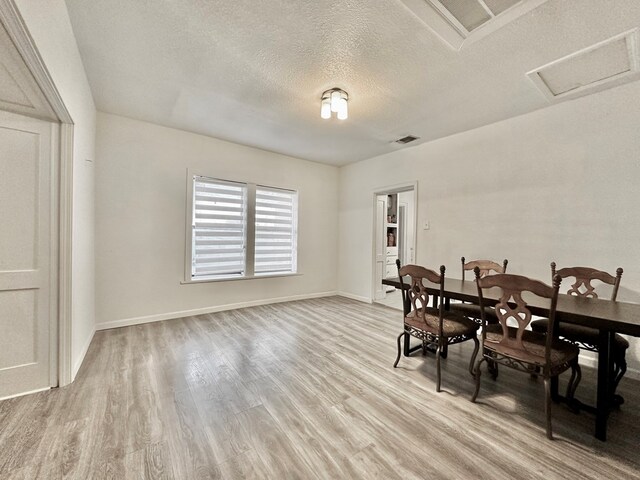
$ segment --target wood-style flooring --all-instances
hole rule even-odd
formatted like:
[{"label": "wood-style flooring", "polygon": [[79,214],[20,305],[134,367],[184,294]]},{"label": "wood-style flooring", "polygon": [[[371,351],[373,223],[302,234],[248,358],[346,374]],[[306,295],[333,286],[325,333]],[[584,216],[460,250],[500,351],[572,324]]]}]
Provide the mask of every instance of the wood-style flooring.
[{"label": "wood-style flooring", "polygon": [[[473,384],[467,369],[471,345],[453,347],[443,365],[443,393],[434,392],[435,366],[432,354],[402,358],[397,369],[391,368],[396,354],[395,340],[401,329],[401,312],[386,307],[366,304],[339,297],[333,297],[250,308],[97,332],[76,381],[68,387],[0,402],[0,479],[130,479],[145,478],[208,479],[440,479],[617,479],[640,478],[640,382],[624,378],[619,391],[627,398],[624,406],[610,417],[608,443],[593,438],[594,420],[590,414],[576,415],[556,404],[553,410],[554,442],[545,439],[542,382],[502,367],[497,382],[485,374],[477,405],[470,402]],[[587,368],[579,392],[583,398],[594,394],[593,371]]]}]

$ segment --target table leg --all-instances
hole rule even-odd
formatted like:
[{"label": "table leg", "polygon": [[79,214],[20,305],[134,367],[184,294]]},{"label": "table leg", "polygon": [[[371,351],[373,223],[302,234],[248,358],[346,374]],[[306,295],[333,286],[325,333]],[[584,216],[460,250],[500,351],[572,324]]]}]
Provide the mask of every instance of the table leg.
[{"label": "table leg", "polygon": [[606,441],[607,420],[610,407],[610,378],[612,366],[611,363],[611,353],[612,349],[613,335],[611,331],[600,330],[599,334],[598,355],[598,372],[597,395],[596,418],[596,430],[595,434],[596,438],[602,441]]}]

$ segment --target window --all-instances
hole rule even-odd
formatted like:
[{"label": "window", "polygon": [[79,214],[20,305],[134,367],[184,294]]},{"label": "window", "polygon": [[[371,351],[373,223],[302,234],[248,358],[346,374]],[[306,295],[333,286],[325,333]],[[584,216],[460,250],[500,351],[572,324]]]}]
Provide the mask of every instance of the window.
[{"label": "window", "polygon": [[226,279],[288,274],[297,273],[297,219],[298,195],[295,191],[271,187],[221,180],[192,174],[191,219],[188,258],[187,281]]},{"label": "window", "polygon": [[297,216],[297,192],[264,187],[256,187],[255,218],[255,258],[254,267],[256,275],[263,274],[285,272],[296,272],[296,266],[297,234],[296,230]]},{"label": "window", "polygon": [[246,271],[246,214],[247,192],[246,185],[216,180],[204,177],[194,176],[192,219],[192,248],[191,275],[192,279],[222,276],[244,276]]}]

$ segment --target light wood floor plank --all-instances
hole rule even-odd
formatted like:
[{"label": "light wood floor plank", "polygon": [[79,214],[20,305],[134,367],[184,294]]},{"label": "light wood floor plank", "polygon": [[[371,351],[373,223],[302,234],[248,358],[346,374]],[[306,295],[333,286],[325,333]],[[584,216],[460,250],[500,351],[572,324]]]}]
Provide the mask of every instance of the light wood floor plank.
[{"label": "light wood floor plank", "polygon": [[[554,441],[545,440],[542,382],[502,367],[497,382],[484,374],[478,404],[469,402],[474,385],[467,369],[472,345],[455,345],[442,363],[443,392],[435,393],[435,360],[432,354],[402,357],[398,369],[391,368],[396,354],[395,339],[401,328],[401,313],[390,308],[333,297],[261,306],[97,332],[76,381],[68,387],[0,402],[0,478],[5,479],[212,479],[371,479],[455,479],[459,478],[526,479],[617,479],[640,478],[640,382],[625,378],[619,388],[627,402],[609,418],[609,441],[603,444],[593,437],[594,419],[588,414],[575,415],[560,405],[553,405]],[[579,394],[594,401],[596,372],[586,367]]]}]

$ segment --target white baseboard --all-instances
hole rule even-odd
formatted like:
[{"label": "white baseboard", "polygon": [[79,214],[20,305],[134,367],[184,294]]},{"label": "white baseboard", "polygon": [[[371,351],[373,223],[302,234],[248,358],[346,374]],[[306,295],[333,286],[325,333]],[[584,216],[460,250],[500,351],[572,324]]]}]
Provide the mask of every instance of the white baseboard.
[{"label": "white baseboard", "polygon": [[371,298],[352,294],[347,292],[340,291],[336,294],[343,297],[370,304],[373,303]]},{"label": "white baseboard", "polygon": [[94,328],[88,338],[79,356],[76,360],[73,366],[72,375],[71,381],[73,382],[82,364],[87,353],[96,331],[96,328]]},{"label": "white baseboard", "polygon": [[36,393],[44,391],[51,389],[51,387],[43,387],[45,388],[41,388],[29,391],[23,392],[18,393],[2,397],[0,397],[0,401],[7,400],[13,398],[19,397]]},{"label": "white baseboard", "polygon": [[632,378],[632,379],[640,381],[640,370],[633,368],[628,368],[625,374],[625,377]]},{"label": "white baseboard", "polygon": [[[582,350],[581,349],[579,358],[581,366],[586,366],[597,370],[597,356],[594,352],[590,352]],[[640,370],[633,368],[628,368],[625,374],[625,378],[630,378],[636,380],[640,380]]]},{"label": "white baseboard", "polygon": [[98,323],[95,330],[104,330],[147,323],[173,319],[235,309],[300,300],[333,296],[339,294],[335,291],[324,292],[266,299],[207,307],[189,310],[171,312],[123,319]]}]

